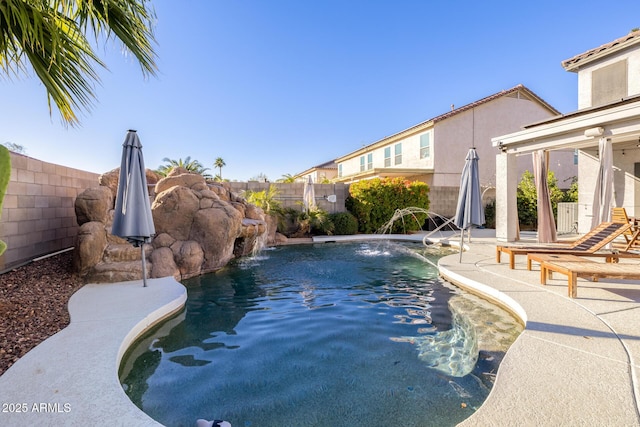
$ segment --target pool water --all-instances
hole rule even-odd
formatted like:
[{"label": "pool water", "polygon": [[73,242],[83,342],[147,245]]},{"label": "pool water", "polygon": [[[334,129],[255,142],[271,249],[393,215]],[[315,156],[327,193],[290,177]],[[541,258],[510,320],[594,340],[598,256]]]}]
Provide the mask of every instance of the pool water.
[{"label": "pool water", "polygon": [[183,281],[189,293],[185,310],[146,334],[133,345],[122,362],[120,380],[129,398],[151,417],[167,426],[193,426],[198,418],[228,420],[233,427],[284,426],[452,426],[467,418],[481,405],[489,393],[502,355],[521,331],[521,325],[507,313],[440,280],[434,263],[450,251],[445,248],[429,248],[413,243],[374,242],[368,243],[333,243],[279,247],[239,261],[215,273]]}]

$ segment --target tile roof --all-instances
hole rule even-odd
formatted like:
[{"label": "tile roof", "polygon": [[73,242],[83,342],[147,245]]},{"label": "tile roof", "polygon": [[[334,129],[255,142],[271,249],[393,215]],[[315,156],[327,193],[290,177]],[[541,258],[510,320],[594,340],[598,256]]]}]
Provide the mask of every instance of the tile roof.
[{"label": "tile roof", "polygon": [[575,56],[569,59],[562,61],[562,66],[568,71],[578,71],[579,67],[596,59],[640,42],[640,30],[635,30],[622,37],[581,54]]},{"label": "tile roof", "polygon": [[476,101],[433,118],[429,121],[437,122],[473,108],[501,97],[515,93],[519,91],[523,92],[528,96],[538,101],[555,114],[560,114],[560,112],[523,85],[519,84],[513,88],[499,92]]},{"label": "tile roof", "polygon": [[369,144],[336,159],[338,160],[356,156],[361,152],[369,150],[372,147],[386,144],[390,141],[408,134],[411,134],[422,129],[427,128],[438,122],[442,121],[451,117],[502,97],[519,93],[532,100],[536,101],[548,109],[555,115],[560,115],[561,113],[522,84],[518,85],[506,90],[503,90],[494,94],[452,110],[415,125],[411,127],[383,138],[373,143]]}]

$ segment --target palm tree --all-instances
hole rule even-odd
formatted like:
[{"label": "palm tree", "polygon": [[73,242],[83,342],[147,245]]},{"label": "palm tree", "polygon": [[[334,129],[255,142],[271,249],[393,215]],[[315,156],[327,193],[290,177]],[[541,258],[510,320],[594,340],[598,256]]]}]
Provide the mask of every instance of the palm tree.
[{"label": "palm tree", "polygon": [[204,168],[200,162],[196,160],[191,160],[191,156],[187,156],[184,160],[181,158],[177,160],[166,158],[166,157],[161,160],[167,164],[161,166],[155,171],[159,174],[165,176],[175,168],[180,167],[186,169],[187,171],[197,173],[207,178],[212,177],[205,172],[209,170],[209,168]]},{"label": "palm tree", "polygon": [[[52,0],[46,1],[14,0],[0,2],[0,72],[10,76],[29,75],[32,70],[45,86],[51,113],[51,100],[56,105],[65,123],[75,125],[80,123],[75,111],[82,109],[89,110],[95,97],[94,85],[100,81],[95,66],[107,68],[92,48],[111,39],[119,39],[124,46],[139,62],[144,76],[155,75],[157,68],[155,61],[156,56],[153,46],[155,42],[152,29],[155,15],[147,0],[96,0],[92,1],[76,0]],[[92,34],[94,41],[89,40],[84,33]]]},{"label": "palm tree", "polygon": [[214,167],[220,168],[219,169],[220,172],[218,176],[220,181],[222,181],[222,167],[226,166],[226,164],[222,158],[221,157],[217,157],[214,163]]},{"label": "palm tree", "polygon": [[275,182],[289,183],[292,183],[296,181],[295,176],[294,176],[290,174],[285,174],[281,176],[283,177],[279,179]]}]

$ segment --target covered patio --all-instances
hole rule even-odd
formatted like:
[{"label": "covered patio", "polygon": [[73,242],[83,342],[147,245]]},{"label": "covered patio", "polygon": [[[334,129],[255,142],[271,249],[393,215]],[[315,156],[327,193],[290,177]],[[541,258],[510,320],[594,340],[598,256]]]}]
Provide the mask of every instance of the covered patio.
[{"label": "covered patio", "polygon": [[614,206],[625,208],[630,216],[640,216],[640,95],[634,95],[596,107],[586,108],[527,126],[521,131],[493,138],[492,145],[501,151],[496,157],[496,240],[502,242],[518,240],[517,199],[517,186],[520,179],[517,173],[517,156],[529,155],[538,150],[552,151],[563,149],[575,149],[575,160],[578,164],[579,205],[578,214],[578,233],[584,233],[590,230],[592,223],[592,212],[599,162],[598,145],[601,138],[609,139],[613,148],[614,189],[613,202]]}]

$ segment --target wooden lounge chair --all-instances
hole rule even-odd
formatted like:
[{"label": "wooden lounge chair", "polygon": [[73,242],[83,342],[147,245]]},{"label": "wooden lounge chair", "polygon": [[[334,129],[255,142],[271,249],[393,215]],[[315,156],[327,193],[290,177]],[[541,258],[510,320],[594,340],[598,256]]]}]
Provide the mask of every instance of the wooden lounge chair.
[{"label": "wooden lounge chair", "polygon": [[555,272],[567,275],[568,281],[568,293],[569,297],[573,298],[577,297],[577,277],[586,278],[596,281],[601,278],[636,280],[640,280],[640,265],[636,264],[620,263],[617,264],[596,262],[587,260],[582,257],[573,257],[565,255],[561,255],[557,256],[557,260],[552,259],[554,255],[549,255],[544,259],[540,259],[541,276],[541,284],[546,285],[548,279],[550,279],[553,272]]},{"label": "wooden lounge chair", "polygon": [[612,221],[615,222],[627,223],[631,224],[631,228],[622,235],[625,239],[626,243],[624,250],[628,250],[634,248],[640,248],[640,226],[637,219],[628,217],[627,213],[625,208],[621,207],[612,208]]},{"label": "wooden lounge chair", "polygon": [[604,222],[595,228],[578,240],[569,245],[543,246],[496,246],[496,262],[500,263],[502,252],[510,255],[510,268],[515,269],[515,255],[526,255],[530,253],[555,253],[573,255],[606,256],[609,261],[616,261],[619,257],[617,252],[609,251],[597,252],[618,237],[631,228],[631,224],[619,222]]}]

